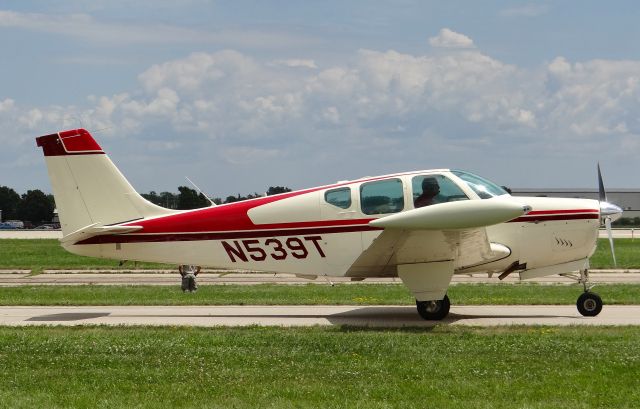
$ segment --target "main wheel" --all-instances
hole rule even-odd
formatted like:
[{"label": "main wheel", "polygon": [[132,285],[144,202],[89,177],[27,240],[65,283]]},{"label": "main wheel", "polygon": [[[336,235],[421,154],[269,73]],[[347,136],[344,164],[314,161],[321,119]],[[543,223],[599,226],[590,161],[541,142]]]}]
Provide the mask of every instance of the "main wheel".
[{"label": "main wheel", "polygon": [[581,315],[590,317],[597,316],[601,312],[603,304],[602,300],[600,296],[594,293],[589,292],[585,292],[578,298],[577,303],[577,308]]},{"label": "main wheel", "polygon": [[441,320],[445,318],[448,314],[450,309],[450,302],[449,298],[446,294],[443,300],[421,301],[416,301],[416,304],[418,312],[421,317],[426,320]]}]

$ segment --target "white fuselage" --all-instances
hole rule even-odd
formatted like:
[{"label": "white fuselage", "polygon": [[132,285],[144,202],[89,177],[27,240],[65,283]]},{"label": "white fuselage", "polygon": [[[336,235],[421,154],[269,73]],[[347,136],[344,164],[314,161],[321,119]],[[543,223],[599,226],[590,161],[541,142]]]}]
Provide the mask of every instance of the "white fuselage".
[{"label": "white fuselage", "polygon": [[[532,198],[504,196],[482,199],[460,178],[446,170],[434,170],[370,178],[275,196],[131,222],[130,225],[144,225],[142,232],[113,236],[83,243],[65,245],[68,250],[77,254],[124,260],[137,260],[176,264],[189,264],[222,269],[241,269],[311,275],[371,277],[397,275],[392,261],[385,261],[383,255],[370,262],[362,261],[359,268],[354,267],[361,256],[373,244],[384,230],[369,227],[369,221],[388,215],[388,211],[398,212],[412,210],[417,194],[414,179],[419,176],[439,175],[455,184],[469,200],[497,200],[514,201],[528,205],[532,210],[526,215],[511,221],[485,227],[488,241],[508,248],[490,261],[465,261],[464,255],[452,254],[457,243],[447,242],[456,239],[445,231],[422,232],[426,245],[419,250],[430,260],[459,259],[455,266],[455,273],[503,271],[516,261],[530,269],[565,263],[590,257],[595,249],[599,224],[598,201],[583,199]],[[401,185],[402,196],[376,214],[364,206],[364,185],[391,179]],[[331,203],[333,193],[345,196]]]}]

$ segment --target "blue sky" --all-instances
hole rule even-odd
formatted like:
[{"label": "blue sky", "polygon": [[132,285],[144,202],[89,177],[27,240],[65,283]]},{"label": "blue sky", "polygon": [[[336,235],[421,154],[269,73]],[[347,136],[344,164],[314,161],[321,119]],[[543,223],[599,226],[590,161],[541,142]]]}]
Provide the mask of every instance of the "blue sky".
[{"label": "blue sky", "polygon": [[636,2],[561,1],[549,2],[484,1],[334,1],[312,2],[274,1],[146,1],[131,3],[122,1],[0,1],[0,48],[4,51],[0,68],[0,183],[23,192],[34,187],[50,192],[44,161],[34,142],[35,136],[82,126],[89,130],[140,192],[174,190],[189,177],[212,196],[264,191],[270,184],[301,188],[369,175],[430,168],[463,168],[513,187],[596,187],[595,162],[601,161],[606,185],[613,187],[639,187],[637,167],[640,139],[640,7]]}]

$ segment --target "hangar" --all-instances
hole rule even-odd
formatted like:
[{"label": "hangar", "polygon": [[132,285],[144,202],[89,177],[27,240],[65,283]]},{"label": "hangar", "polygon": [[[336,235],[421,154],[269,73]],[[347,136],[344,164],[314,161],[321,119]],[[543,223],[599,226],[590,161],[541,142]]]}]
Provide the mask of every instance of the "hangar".
[{"label": "hangar", "polygon": [[[623,218],[631,218],[640,217],[640,189],[636,188],[607,188],[607,196],[608,202],[615,204],[624,210]],[[567,188],[545,189],[517,188],[512,188],[512,195],[517,196],[561,197],[574,198],[598,199],[598,189],[571,189]]]}]

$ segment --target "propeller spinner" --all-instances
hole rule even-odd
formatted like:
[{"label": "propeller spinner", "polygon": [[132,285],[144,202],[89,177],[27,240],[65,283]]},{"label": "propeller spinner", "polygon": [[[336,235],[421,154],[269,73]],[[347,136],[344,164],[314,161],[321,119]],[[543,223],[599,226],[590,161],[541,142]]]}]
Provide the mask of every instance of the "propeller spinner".
[{"label": "propeller spinner", "polygon": [[609,240],[614,266],[617,266],[617,261],[615,255],[611,224],[622,216],[623,210],[618,206],[608,202],[599,164],[597,166],[598,173],[599,195],[600,218],[602,223],[605,225]]}]

